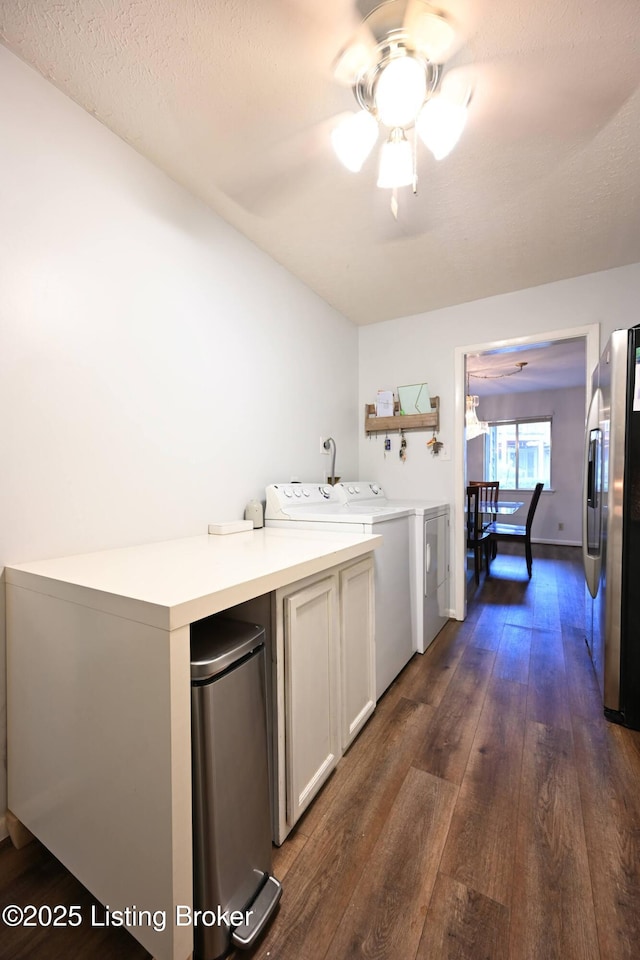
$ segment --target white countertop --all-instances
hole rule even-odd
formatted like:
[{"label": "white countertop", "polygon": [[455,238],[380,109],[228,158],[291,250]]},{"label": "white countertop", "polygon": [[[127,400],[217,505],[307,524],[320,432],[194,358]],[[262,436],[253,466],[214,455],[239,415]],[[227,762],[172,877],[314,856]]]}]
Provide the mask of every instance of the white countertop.
[{"label": "white countertop", "polygon": [[223,536],[207,535],[8,566],[5,570],[6,583],[155,626],[171,630],[370,552],[383,542],[380,536],[335,532],[265,528]]}]

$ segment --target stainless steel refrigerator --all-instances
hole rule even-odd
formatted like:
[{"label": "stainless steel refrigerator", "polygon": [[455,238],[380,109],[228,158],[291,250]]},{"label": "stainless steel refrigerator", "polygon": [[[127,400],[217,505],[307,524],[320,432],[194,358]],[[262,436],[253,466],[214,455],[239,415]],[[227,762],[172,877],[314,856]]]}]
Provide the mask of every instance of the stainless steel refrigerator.
[{"label": "stainless steel refrigerator", "polygon": [[640,730],[640,325],[627,330],[618,330],[613,333],[592,376],[592,395],[586,427],[583,505],[583,557],[587,589],[586,595],[587,641],[598,679],[607,719]]}]

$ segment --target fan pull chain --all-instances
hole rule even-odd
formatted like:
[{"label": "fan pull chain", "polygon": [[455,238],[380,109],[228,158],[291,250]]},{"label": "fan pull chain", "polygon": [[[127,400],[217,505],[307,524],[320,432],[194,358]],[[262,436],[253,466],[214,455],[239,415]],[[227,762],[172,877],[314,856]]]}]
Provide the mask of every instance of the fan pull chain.
[{"label": "fan pull chain", "polygon": [[414,124],[413,133],[413,179],[412,186],[413,194],[417,196],[417,185],[418,181],[417,172],[417,132]]}]

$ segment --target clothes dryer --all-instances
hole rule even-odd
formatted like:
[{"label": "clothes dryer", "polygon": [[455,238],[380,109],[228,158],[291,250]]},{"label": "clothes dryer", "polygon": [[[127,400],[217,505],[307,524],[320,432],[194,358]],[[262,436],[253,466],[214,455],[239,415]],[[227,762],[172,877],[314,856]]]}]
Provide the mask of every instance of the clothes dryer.
[{"label": "clothes dryer", "polygon": [[449,618],[449,529],[450,507],[448,503],[435,500],[415,500],[389,499],[380,485],[370,481],[339,482],[335,488],[338,498],[353,510],[384,509],[392,508],[411,509],[410,564],[411,586],[411,616],[413,649],[423,653],[435,638]]}]

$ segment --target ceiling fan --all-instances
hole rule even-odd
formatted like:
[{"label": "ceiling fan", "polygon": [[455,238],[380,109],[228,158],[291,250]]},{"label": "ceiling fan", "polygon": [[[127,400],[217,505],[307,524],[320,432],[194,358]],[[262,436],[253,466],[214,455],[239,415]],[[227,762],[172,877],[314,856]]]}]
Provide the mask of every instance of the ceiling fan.
[{"label": "ceiling fan", "polygon": [[[350,88],[355,101],[351,111],[347,99],[342,110],[328,115],[298,133],[253,149],[252,155],[260,154],[260,165],[236,165],[218,181],[224,192],[251,212],[269,216],[269,210],[278,209],[283,194],[291,194],[301,177],[308,178],[314,160],[337,157],[348,170],[359,173],[378,140],[383,140],[377,184],[392,189],[392,211],[397,215],[398,188],[409,186],[417,193],[417,141],[424,143],[437,159],[442,159],[453,149],[464,128],[474,81],[458,67],[449,70],[450,61],[465,43],[466,34],[458,14],[464,11],[468,0],[436,0],[438,5],[422,0],[343,0],[341,23],[334,23],[331,14],[338,2],[324,6],[298,0],[282,0],[290,24],[297,26],[302,37],[315,38],[318,48],[331,52],[324,76],[336,90]],[[345,43],[344,29],[348,18],[350,38]],[[327,90],[327,99],[334,105],[338,98]],[[315,111],[322,112],[322,102],[315,100]]]},{"label": "ceiling fan", "polygon": [[394,189],[393,212],[397,215],[396,189],[408,185],[417,193],[417,136],[439,161],[450,153],[463,132],[472,91],[471,84],[443,84],[445,65],[464,43],[461,27],[450,14],[424,0],[387,0],[371,10],[364,18],[356,34],[338,56],[335,66],[336,79],[351,86],[360,110],[343,118],[331,133],[332,145],[340,161],[351,171],[359,172],[383,132],[384,140],[380,154],[377,187]]},{"label": "ceiling fan", "polygon": [[[592,136],[608,122],[640,82],[637,58],[627,58],[630,65],[621,73],[585,69],[601,58],[603,40],[576,26],[570,35],[546,33],[547,5],[525,5],[527,19],[505,14],[493,0],[354,0],[336,0],[318,5],[309,0],[279,0],[287,12],[287,22],[307,41],[310,62],[319,49],[329,54],[324,75],[327,97],[316,94],[309,111],[321,116],[312,125],[268,142],[266,133],[246,155],[246,164],[235,155],[227,176],[217,180],[224,192],[248,211],[265,217],[280,209],[281,197],[303,190],[317,174],[319,183],[331,185],[337,157],[347,169],[367,176],[378,153],[377,185],[391,191],[391,209],[397,216],[397,198],[416,191],[419,167],[428,162],[427,150],[439,161],[452,151],[473,116],[474,137],[503,143],[505,161],[515,158],[513,181],[518,183],[521,142],[526,141],[528,158],[539,148],[547,164],[542,144],[553,137],[557,162],[576,147],[577,137]],[[426,232],[425,205],[406,203],[401,225],[390,219],[394,232],[402,225],[403,234]],[[492,156],[482,151],[475,160],[484,171]],[[336,113],[339,89],[346,98],[341,112]],[[531,181],[531,167],[521,169],[524,184]],[[603,17],[603,31],[611,29]]]}]

